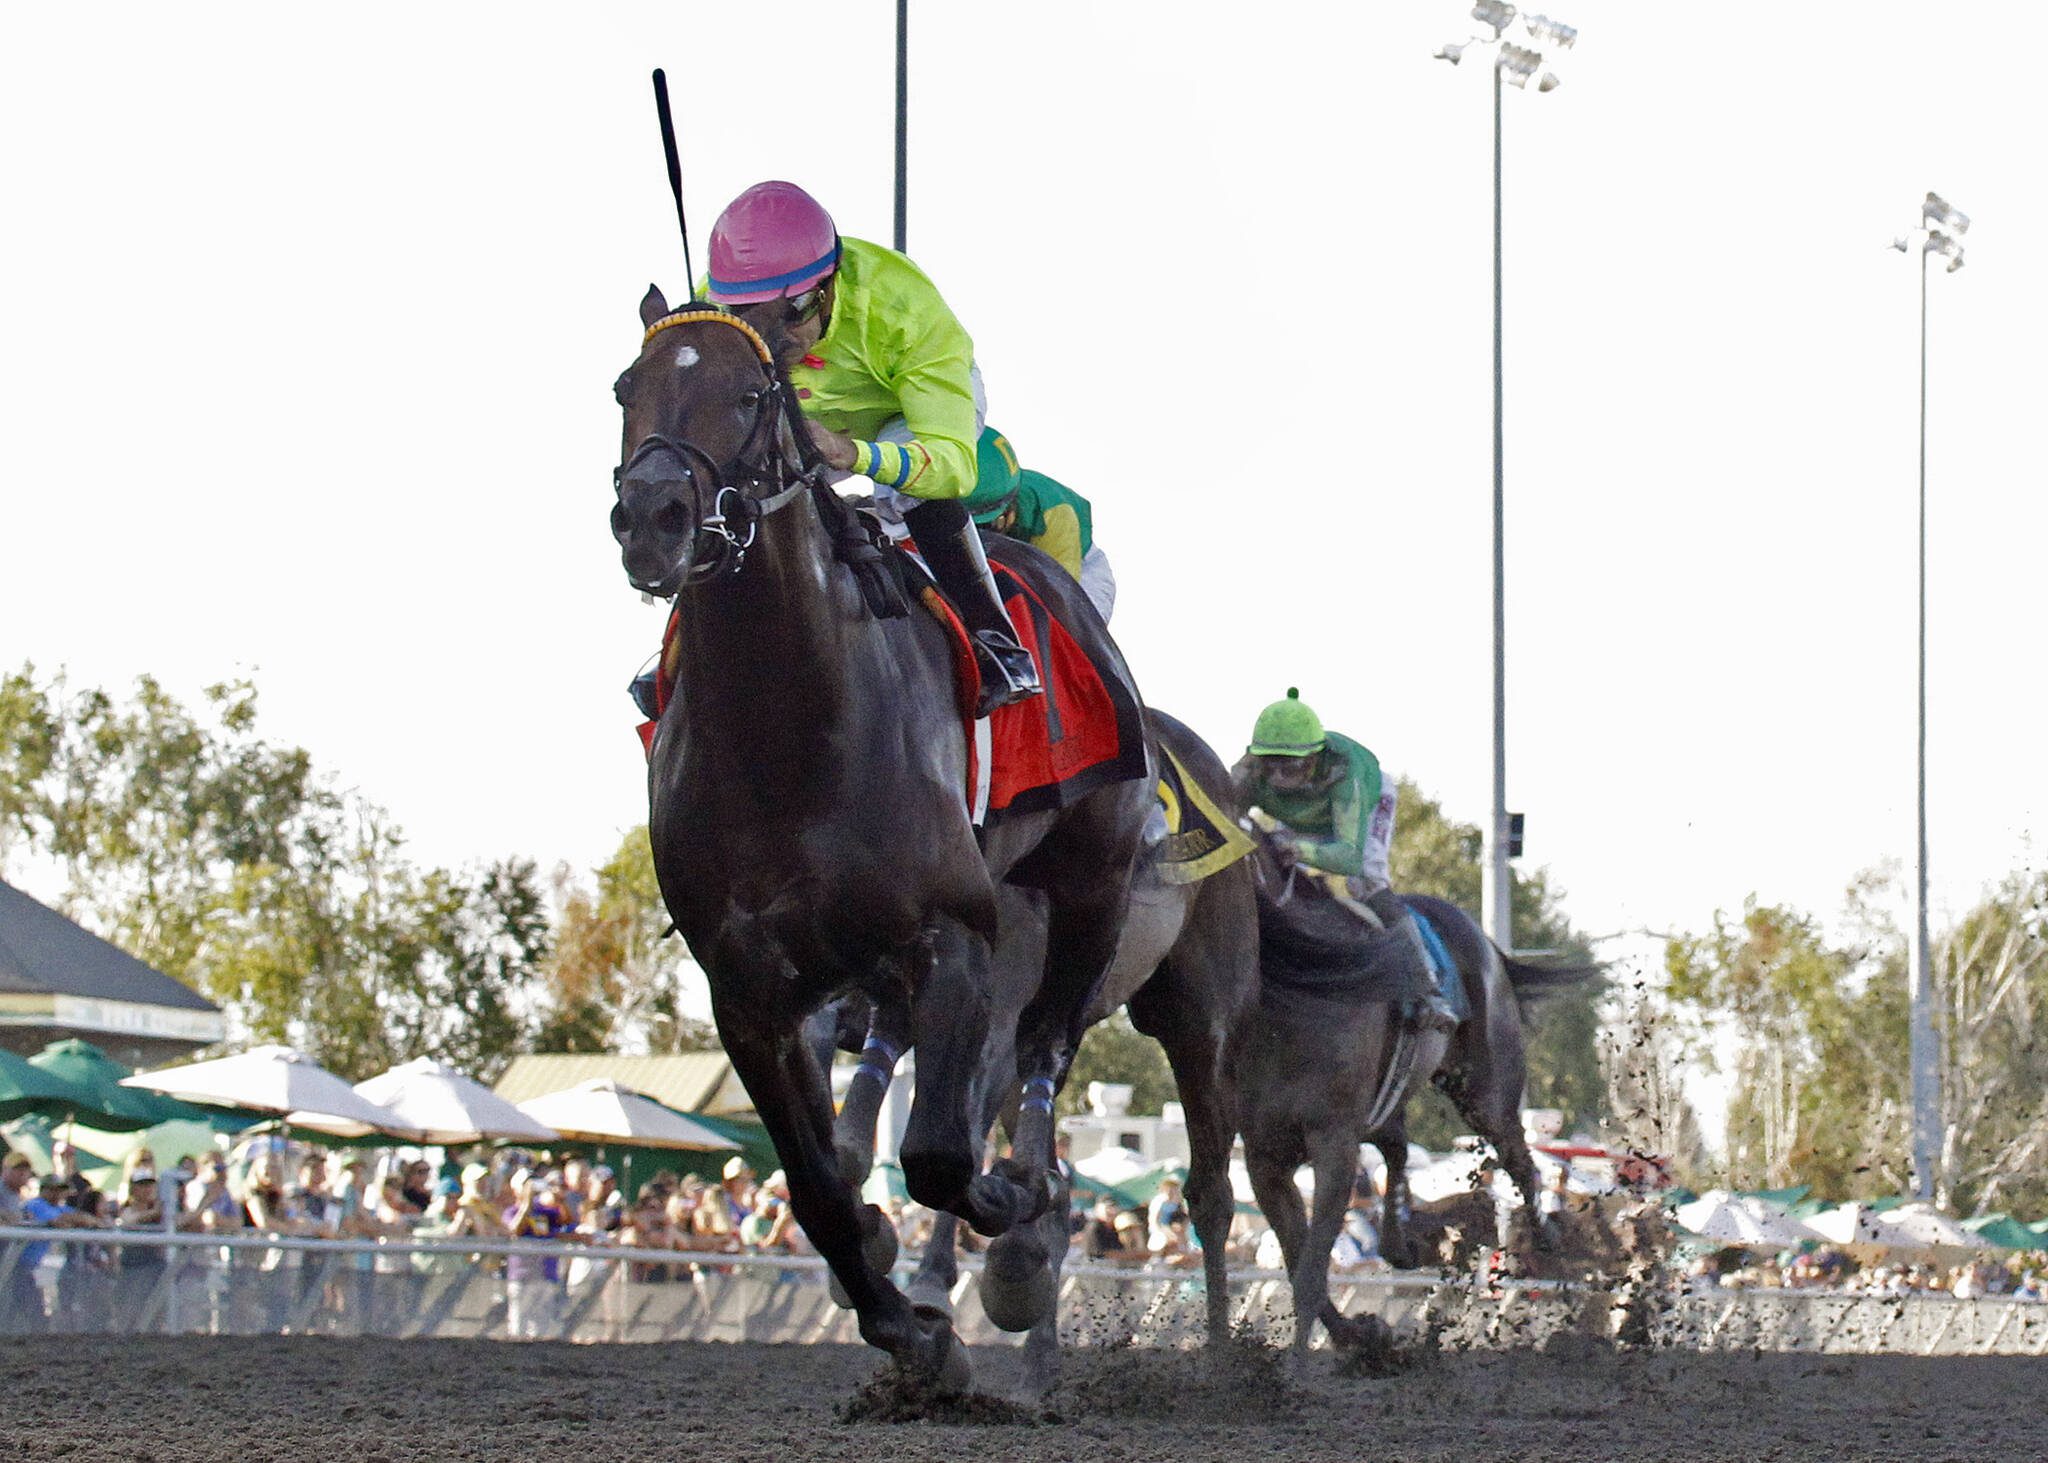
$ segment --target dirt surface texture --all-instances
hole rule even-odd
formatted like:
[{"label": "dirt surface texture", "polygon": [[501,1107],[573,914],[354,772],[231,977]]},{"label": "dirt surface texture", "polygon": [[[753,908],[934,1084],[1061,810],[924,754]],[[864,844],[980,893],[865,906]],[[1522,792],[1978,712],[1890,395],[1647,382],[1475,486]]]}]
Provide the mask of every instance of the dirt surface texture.
[{"label": "dirt surface texture", "polygon": [[1005,1348],[975,1352],[977,1397],[939,1402],[893,1396],[884,1360],[863,1347],[687,1344],[618,1346],[258,1337],[103,1338],[63,1336],[0,1341],[0,1457],[174,1463],[190,1460],[540,1460],[559,1458],[992,1459],[1354,1460],[1639,1459],[2048,1459],[2048,1365],[2039,1360],[1613,1350],[1564,1342],[1524,1351],[1420,1353],[1363,1368],[1321,1352],[1298,1363],[1259,1346],[1231,1345],[1212,1352],[1080,1347],[1066,1354],[1061,1382],[1046,1398],[1020,1402],[1021,1354]]}]

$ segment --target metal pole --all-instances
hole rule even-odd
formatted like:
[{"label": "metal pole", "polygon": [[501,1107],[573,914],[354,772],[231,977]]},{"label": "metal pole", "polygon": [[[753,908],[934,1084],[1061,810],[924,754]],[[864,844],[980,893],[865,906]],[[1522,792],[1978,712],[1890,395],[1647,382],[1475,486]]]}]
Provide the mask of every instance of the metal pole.
[{"label": "metal pole", "polygon": [[899,254],[907,250],[907,142],[908,70],[907,54],[908,0],[897,0],[894,223],[893,246]]},{"label": "metal pole", "polygon": [[1910,959],[1910,1053],[1915,1191],[1921,1200],[1932,1199],[1940,1143],[1939,1080],[1933,1023],[1927,827],[1927,533],[1926,458],[1927,424],[1927,248],[1921,249],[1918,560],[1916,812],[1916,860]]},{"label": "metal pole", "polygon": [[1493,69],[1494,130],[1493,169],[1494,226],[1493,239],[1493,463],[1492,508],[1492,804],[1485,835],[1482,880],[1483,917],[1490,937],[1503,949],[1513,949],[1511,891],[1507,845],[1505,718],[1504,507],[1504,433],[1502,237],[1502,75],[1497,57]]}]

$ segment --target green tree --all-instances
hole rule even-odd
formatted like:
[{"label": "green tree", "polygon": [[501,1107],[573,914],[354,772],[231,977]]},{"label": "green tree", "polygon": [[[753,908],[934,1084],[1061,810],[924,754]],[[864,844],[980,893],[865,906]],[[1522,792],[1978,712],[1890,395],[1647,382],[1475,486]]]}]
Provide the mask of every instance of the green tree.
[{"label": "green tree", "polygon": [[1177,1088],[1162,1046],[1135,1030],[1125,1010],[1120,1009],[1085,1033],[1056,1106],[1057,1117],[1088,1111],[1087,1088],[1091,1081],[1131,1084],[1133,1091],[1129,1112],[1141,1115],[1157,1115],[1167,1101],[1176,1100]]},{"label": "green tree", "polygon": [[592,888],[558,872],[557,887],[561,905],[554,952],[544,969],[543,1013],[535,1043],[540,1050],[574,1052],[638,1049],[658,1053],[718,1049],[717,1035],[711,1023],[686,1016],[679,1007],[683,973],[692,961],[682,940],[670,932],[671,923],[656,880],[647,828],[643,825],[629,831],[612,857],[594,871]]},{"label": "green tree", "polygon": [[126,702],[97,689],[74,691],[61,674],[43,682],[28,665],[0,681],[0,858],[25,849],[61,869],[65,911],[145,961],[189,981],[228,1008],[240,1035],[295,1044],[345,1075],[358,1078],[409,1056],[434,1055],[485,1074],[524,1041],[534,970],[548,943],[544,903],[531,864],[505,863],[474,874],[418,869],[403,857],[403,837],[386,812],[357,795],[338,792],[303,749],[272,744],[257,732],[257,692],[244,680],[208,686],[195,712],[145,676]]}]

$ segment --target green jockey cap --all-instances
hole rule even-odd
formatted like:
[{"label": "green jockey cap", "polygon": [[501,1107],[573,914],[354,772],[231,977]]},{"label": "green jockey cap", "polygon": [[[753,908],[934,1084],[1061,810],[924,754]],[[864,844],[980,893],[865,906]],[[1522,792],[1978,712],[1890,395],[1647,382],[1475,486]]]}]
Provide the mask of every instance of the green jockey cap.
[{"label": "green jockey cap", "polygon": [[1305,756],[1322,750],[1326,744],[1326,734],[1320,719],[1311,707],[1300,700],[1298,688],[1290,687],[1285,698],[1269,705],[1258,715],[1248,753],[1258,756]]},{"label": "green jockey cap", "polygon": [[1011,502],[1019,489],[1020,465],[1014,450],[1003,435],[991,427],[984,427],[977,442],[977,482],[974,491],[962,501],[975,521],[985,524],[993,522]]}]

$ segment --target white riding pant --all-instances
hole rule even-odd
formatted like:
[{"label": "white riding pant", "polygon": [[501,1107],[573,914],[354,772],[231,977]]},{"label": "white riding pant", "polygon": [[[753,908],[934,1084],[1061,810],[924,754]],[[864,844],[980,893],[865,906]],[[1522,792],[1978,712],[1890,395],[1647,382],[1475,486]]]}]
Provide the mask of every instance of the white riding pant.
[{"label": "white riding pant", "polygon": [[1398,800],[1398,791],[1391,781],[1383,782],[1383,791],[1368,820],[1361,853],[1361,883],[1365,886],[1362,898],[1390,886],[1390,851]]},{"label": "white riding pant", "polygon": [[1113,570],[1108,559],[1099,546],[1091,546],[1082,559],[1079,583],[1088,598],[1106,625],[1110,620],[1116,598],[1117,586]]}]

